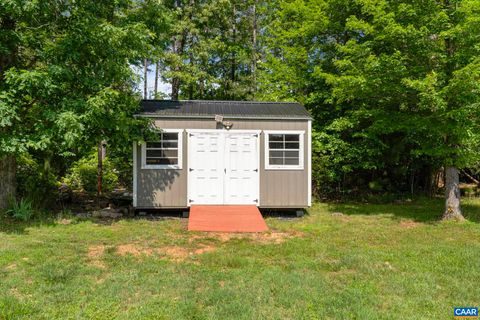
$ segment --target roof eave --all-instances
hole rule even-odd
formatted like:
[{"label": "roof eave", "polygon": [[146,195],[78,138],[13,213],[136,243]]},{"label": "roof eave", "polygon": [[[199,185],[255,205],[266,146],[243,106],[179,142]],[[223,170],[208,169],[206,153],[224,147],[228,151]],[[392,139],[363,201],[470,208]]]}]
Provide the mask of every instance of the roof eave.
[{"label": "roof eave", "polygon": [[[314,119],[308,116],[302,117],[304,116],[290,116],[286,117],[278,116],[252,116],[230,115],[224,115],[224,119],[234,119],[257,120],[302,120],[306,121]],[[134,117],[137,118],[165,118],[170,119],[174,118],[191,119],[215,119],[215,115],[167,115],[151,114],[144,113],[140,114],[135,114]]]}]

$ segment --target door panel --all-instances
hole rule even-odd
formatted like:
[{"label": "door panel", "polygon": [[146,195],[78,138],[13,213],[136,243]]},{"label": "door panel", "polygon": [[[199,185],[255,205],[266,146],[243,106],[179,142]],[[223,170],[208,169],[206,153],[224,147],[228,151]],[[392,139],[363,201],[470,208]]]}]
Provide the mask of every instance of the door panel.
[{"label": "door panel", "polygon": [[189,204],[251,204],[258,205],[259,193],[259,135],[254,133],[230,132],[221,131],[219,132],[197,132],[189,133],[188,146]]},{"label": "door panel", "polygon": [[219,133],[189,133],[188,149],[189,153],[188,157],[189,161],[188,165],[189,175],[189,204],[223,204],[224,167],[223,146],[223,135]]},{"label": "door panel", "polygon": [[225,166],[226,170],[225,177],[225,183],[224,204],[258,204],[259,180],[259,173],[258,134],[232,133],[227,133],[225,139]]}]

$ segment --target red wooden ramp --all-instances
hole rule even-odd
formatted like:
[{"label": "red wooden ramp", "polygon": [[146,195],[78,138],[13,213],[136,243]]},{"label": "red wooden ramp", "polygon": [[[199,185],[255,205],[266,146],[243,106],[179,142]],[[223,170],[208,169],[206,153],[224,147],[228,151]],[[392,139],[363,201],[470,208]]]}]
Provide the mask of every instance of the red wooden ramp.
[{"label": "red wooden ramp", "polygon": [[189,231],[201,231],[224,232],[260,232],[267,231],[268,228],[260,212],[256,206],[250,205],[216,205],[192,205],[190,209],[188,228]]}]

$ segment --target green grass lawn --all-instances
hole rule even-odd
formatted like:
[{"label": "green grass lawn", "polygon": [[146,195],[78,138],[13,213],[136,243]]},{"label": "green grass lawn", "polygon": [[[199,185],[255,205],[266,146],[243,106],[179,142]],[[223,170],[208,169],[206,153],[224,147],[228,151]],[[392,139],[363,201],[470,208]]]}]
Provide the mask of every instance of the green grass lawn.
[{"label": "green grass lawn", "polygon": [[288,219],[273,217],[266,219],[272,232],[262,235],[242,235],[186,233],[186,219],[167,219],[154,221],[143,219],[127,219],[109,223],[76,220],[38,221],[28,224],[12,224],[0,220],[0,319],[217,319],[452,319],[454,306],[480,306],[480,200],[469,200],[464,203],[464,211],[469,220],[464,223],[438,223],[443,203],[439,200],[419,200],[411,203],[382,205],[362,204],[317,204],[304,218]]}]

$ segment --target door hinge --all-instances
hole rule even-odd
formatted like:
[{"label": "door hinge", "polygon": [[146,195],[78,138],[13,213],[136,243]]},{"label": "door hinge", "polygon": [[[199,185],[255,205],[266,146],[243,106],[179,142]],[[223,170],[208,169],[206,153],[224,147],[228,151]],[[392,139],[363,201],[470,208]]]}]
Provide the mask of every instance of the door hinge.
[{"label": "door hinge", "polygon": [[193,168],[189,168],[189,170],[190,172],[194,170]]},{"label": "door hinge", "polygon": [[255,199],[254,202],[257,203],[258,203],[258,199]]},{"label": "door hinge", "polygon": [[226,168],[224,168],[224,172],[226,175]]},{"label": "door hinge", "polygon": [[189,137],[192,137],[194,135],[191,133],[189,133]]},{"label": "door hinge", "polygon": [[191,199],[190,200],[189,198],[189,203],[191,203],[195,201]]},{"label": "door hinge", "polygon": [[258,137],[258,134],[255,134],[252,136],[257,137]]},{"label": "door hinge", "polygon": [[254,169],[253,171],[258,172],[258,169]]}]

